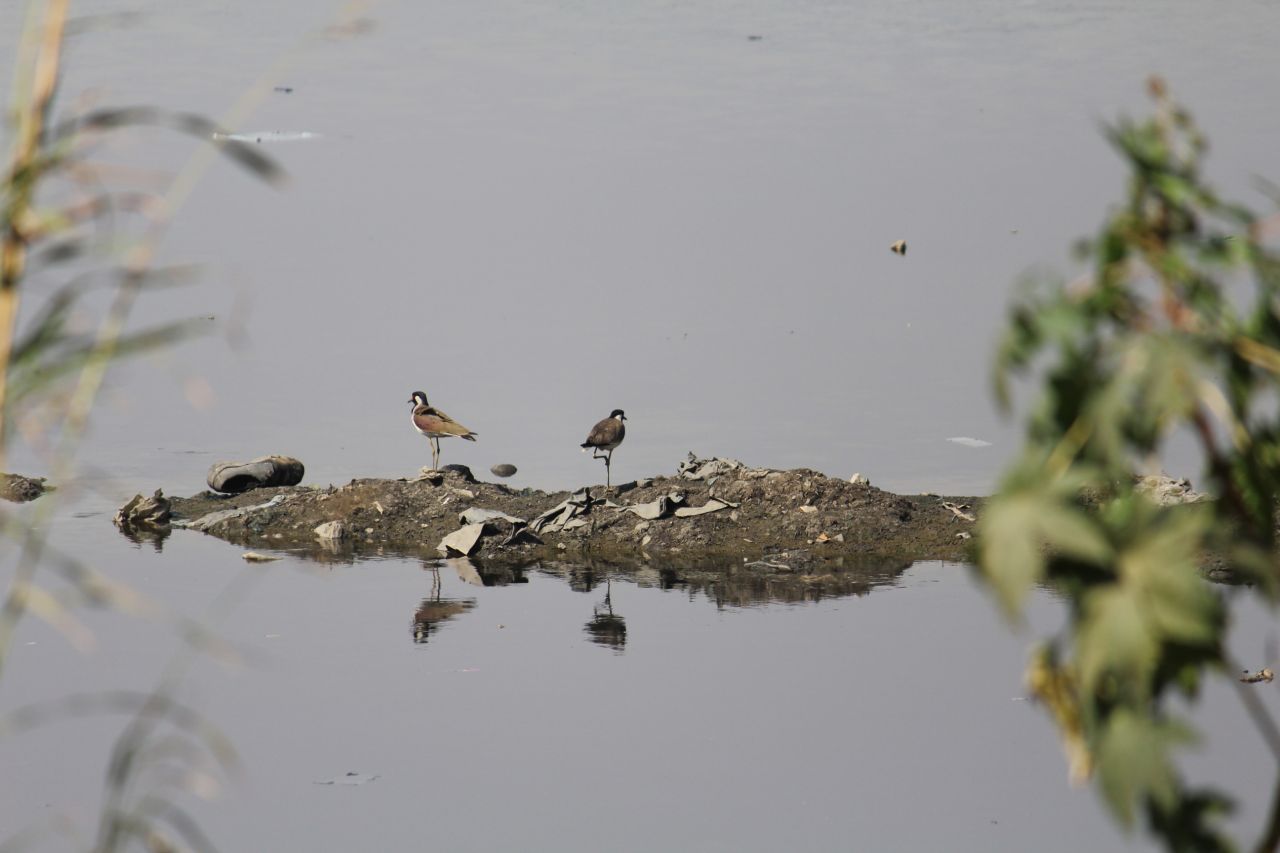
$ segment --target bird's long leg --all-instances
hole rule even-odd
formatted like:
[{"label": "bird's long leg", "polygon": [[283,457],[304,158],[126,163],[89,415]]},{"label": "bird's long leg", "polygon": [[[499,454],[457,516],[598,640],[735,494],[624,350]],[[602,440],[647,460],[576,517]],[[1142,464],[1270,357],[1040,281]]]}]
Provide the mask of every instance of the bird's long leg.
[{"label": "bird's long leg", "polygon": [[611,462],[612,450],[609,450],[605,458],[606,472],[606,490],[607,492],[611,491]]},{"label": "bird's long leg", "polygon": [[440,449],[439,450],[438,438],[431,438],[430,441],[432,445],[433,457],[433,470],[439,470],[439,464],[438,464]]}]

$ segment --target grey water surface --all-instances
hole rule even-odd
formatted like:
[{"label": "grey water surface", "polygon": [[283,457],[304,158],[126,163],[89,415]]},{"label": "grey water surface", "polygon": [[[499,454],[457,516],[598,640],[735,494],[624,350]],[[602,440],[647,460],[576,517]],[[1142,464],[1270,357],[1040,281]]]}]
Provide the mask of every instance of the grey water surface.
[{"label": "grey water surface", "polygon": [[[613,407],[627,410],[629,435],[613,459],[614,482],[671,471],[688,450],[779,468],[805,466],[901,492],[988,493],[1019,434],[994,412],[986,386],[991,352],[1014,283],[1031,269],[1078,273],[1068,250],[1123,192],[1123,169],[1099,134],[1099,122],[1145,110],[1144,78],[1161,72],[1212,139],[1209,175],[1228,194],[1262,207],[1253,176],[1279,178],[1275,2],[764,2],[403,2],[370,5],[372,28],[355,39],[303,39],[332,20],[314,2],[77,3],[86,14],[143,9],[136,25],[74,37],[62,94],[223,115],[280,58],[260,106],[225,131],[261,144],[292,176],[283,190],[267,189],[227,165],[216,166],[177,217],[163,259],[204,265],[199,282],[142,299],[137,321],[212,315],[210,335],[114,371],[80,460],[88,491],[65,489],[50,529],[57,546],[188,615],[204,614],[231,583],[251,577],[220,629],[250,653],[247,669],[199,664],[182,695],[224,727],[245,760],[245,778],[193,812],[222,850],[1027,850],[1144,849],[1115,829],[1090,791],[1072,791],[1051,727],[1019,685],[1031,633],[1010,631],[959,565],[924,564],[871,580],[865,596],[722,607],[705,592],[531,568],[520,583],[476,588],[454,570],[400,559],[320,564],[294,557],[247,569],[231,545],[179,531],[158,551],[119,538],[109,514],[135,491],[197,492],[210,462],[279,452],[303,459],[310,484],[413,474],[431,455],[408,421],[407,395],[418,388],[481,438],[444,444],[444,462],[517,465],[513,487],[570,488],[603,474],[576,446]],[[79,652],[41,622],[24,622],[0,690],[0,711],[84,690],[149,687],[178,644],[171,629],[135,618],[89,613],[95,647]],[[62,812],[93,828],[110,743],[123,721],[95,717],[0,741],[0,836]],[[1228,684],[1215,682],[1195,717],[1212,735],[1188,767],[1242,796],[1241,829],[1260,826],[1273,770]],[[134,130],[101,153],[104,161],[168,172],[185,162],[190,141]],[[1275,634],[1271,614],[1244,610],[1236,653],[1255,668]],[[1032,626],[1047,631],[1062,615],[1043,593],[1033,599]],[[11,46],[24,3],[0,4],[0,37]],[[39,449],[17,449],[15,470],[48,473]],[[1193,476],[1176,452],[1166,464]]]}]

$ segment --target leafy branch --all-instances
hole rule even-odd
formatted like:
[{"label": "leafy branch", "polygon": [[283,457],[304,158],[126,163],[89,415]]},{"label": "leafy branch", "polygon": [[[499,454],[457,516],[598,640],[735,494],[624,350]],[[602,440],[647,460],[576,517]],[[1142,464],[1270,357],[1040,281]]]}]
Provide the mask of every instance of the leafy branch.
[{"label": "leafy branch", "polygon": [[[979,523],[979,574],[994,590],[1006,614],[1016,618],[1031,587],[1045,583],[1062,593],[1069,607],[1068,627],[1038,647],[1028,671],[1028,684],[1058,725],[1074,780],[1095,779],[1114,816],[1127,828],[1143,815],[1147,829],[1173,850],[1234,850],[1219,824],[1231,803],[1219,792],[1193,787],[1177,770],[1175,754],[1196,740],[1196,732],[1171,709],[1173,696],[1195,698],[1206,675],[1229,669],[1224,645],[1229,613],[1223,595],[1202,579],[1203,562],[1214,560],[1270,602],[1277,596],[1275,506],[1280,484],[1280,419],[1273,401],[1280,379],[1280,258],[1264,239],[1273,220],[1221,199],[1201,177],[1206,141],[1188,112],[1172,101],[1160,79],[1150,81],[1155,114],[1143,122],[1122,119],[1103,133],[1131,169],[1127,196],[1082,251],[1093,270],[1071,286],[1044,282],[1015,303],[996,359],[995,389],[1002,407],[1008,410],[1014,376],[1037,373],[1042,389],[1027,418],[1026,444]],[[1158,505],[1141,489],[1139,476],[1178,430],[1194,436],[1214,500],[1175,506]],[[1277,803],[1257,849],[1272,851],[1280,840],[1280,781]],[[1256,701],[1251,710],[1264,738],[1274,737],[1275,725]]]}]

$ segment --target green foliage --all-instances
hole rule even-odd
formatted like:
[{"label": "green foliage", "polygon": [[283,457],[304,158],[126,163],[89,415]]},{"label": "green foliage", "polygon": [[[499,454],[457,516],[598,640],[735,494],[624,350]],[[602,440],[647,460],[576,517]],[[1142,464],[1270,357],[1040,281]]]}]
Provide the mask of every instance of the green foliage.
[{"label": "green foliage", "polygon": [[[1071,618],[1061,635],[1050,638],[1032,662],[1027,681],[1058,724],[1076,777],[1096,773],[1100,791],[1116,818],[1127,827],[1143,815],[1147,828],[1173,850],[1233,850],[1216,825],[1230,804],[1216,792],[1191,790],[1176,767],[1176,753],[1196,738],[1194,732],[1169,714],[1172,696],[1194,697],[1205,673],[1227,668],[1223,647],[1228,615],[1224,598],[1201,577],[1200,564],[1211,554],[1269,600],[1277,594],[1275,506],[1280,486],[1280,417],[1275,402],[1280,374],[1280,258],[1263,241],[1268,221],[1219,198],[1200,177],[1205,142],[1188,113],[1169,100],[1160,81],[1152,81],[1155,115],[1142,123],[1123,119],[1104,133],[1132,170],[1126,198],[1082,250],[1092,273],[1073,284],[1042,283],[1015,303],[999,350],[994,378],[997,397],[1007,410],[1016,374],[1041,374],[1043,387],[1028,416],[1026,446],[979,520],[979,571],[1009,615],[1016,616],[1028,590],[1043,583],[1063,593]],[[1177,429],[1196,436],[1213,500],[1178,506],[1159,506],[1140,488],[1136,473],[1158,456]]]}]

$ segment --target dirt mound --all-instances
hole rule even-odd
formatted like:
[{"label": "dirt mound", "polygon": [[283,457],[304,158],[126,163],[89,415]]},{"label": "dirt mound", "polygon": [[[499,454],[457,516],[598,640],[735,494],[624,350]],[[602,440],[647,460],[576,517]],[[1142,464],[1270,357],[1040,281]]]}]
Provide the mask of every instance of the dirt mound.
[{"label": "dirt mound", "polygon": [[573,493],[513,489],[502,484],[472,481],[463,471],[431,472],[419,478],[397,480],[359,479],[341,487],[269,487],[229,497],[208,493],[172,500],[173,523],[249,547],[307,551],[322,559],[348,559],[372,555],[397,555],[436,559],[447,554],[437,549],[442,540],[470,524],[470,534],[454,538],[452,555],[468,554],[492,565],[558,561],[635,563],[659,558],[665,567],[721,570],[729,566],[771,575],[812,571],[825,563],[837,565],[966,558],[976,499],[894,495],[867,484],[841,481],[807,469],[784,471],[750,468],[729,460],[709,460],[726,464],[698,469],[682,465],[683,476],[662,476],[616,486],[610,495],[599,486]]}]

